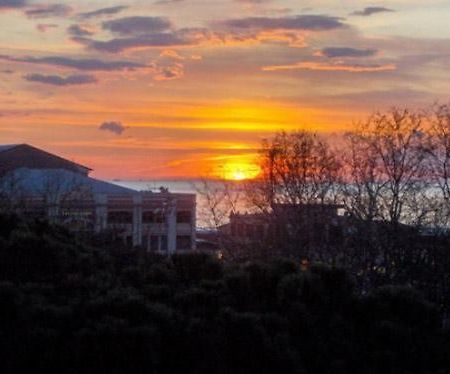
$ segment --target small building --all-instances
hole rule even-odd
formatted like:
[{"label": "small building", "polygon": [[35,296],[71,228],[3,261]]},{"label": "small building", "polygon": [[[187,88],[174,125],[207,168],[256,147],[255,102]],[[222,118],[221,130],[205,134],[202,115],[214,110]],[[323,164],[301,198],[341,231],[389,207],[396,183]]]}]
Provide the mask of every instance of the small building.
[{"label": "small building", "polygon": [[243,242],[244,243],[254,242],[264,240],[269,236],[273,221],[271,215],[263,213],[251,213],[253,214],[245,213],[232,213],[230,216],[230,222],[222,227],[222,231],[230,236]]},{"label": "small building", "polygon": [[315,243],[341,240],[344,229],[348,223],[348,218],[342,205],[332,204],[275,204],[268,213],[239,213],[230,215],[230,223],[226,225],[227,233],[233,237],[249,242],[267,239],[269,237],[282,236],[286,237],[290,234],[300,234],[303,238]]},{"label": "small building", "polygon": [[230,215],[230,222],[220,228],[221,233],[227,238],[227,242],[231,250],[244,253],[248,251],[264,251],[276,255],[292,254],[296,251],[308,252],[320,248],[334,248],[342,245],[350,238],[353,227],[353,221],[342,205],[336,204],[314,203],[316,204],[275,204],[265,213],[235,213]]},{"label": "small building", "polygon": [[332,245],[340,245],[342,242],[351,225],[345,206],[340,204],[322,203],[303,203],[301,204],[275,204],[273,207],[273,216],[278,225],[278,234],[292,236],[300,239],[303,243],[311,246]]},{"label": "small building", "polygon": [[91,169],[26,144],[0,146],[0,198],[4,209],[14,209],[47,218],[53,222],[65,225],[72,230],[99,233],[107,232],[120,238],[131,247],[141,247],[151,251],[170,253],[195,249],[196,217],[196,195],[192,194],[171,193],[163,188],[160,192],[138,191],[89,177]]}]

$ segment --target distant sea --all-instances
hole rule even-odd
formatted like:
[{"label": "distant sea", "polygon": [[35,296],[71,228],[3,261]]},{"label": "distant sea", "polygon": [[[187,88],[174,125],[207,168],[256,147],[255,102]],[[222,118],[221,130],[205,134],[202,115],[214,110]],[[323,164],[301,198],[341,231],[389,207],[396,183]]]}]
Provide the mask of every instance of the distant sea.
[{"label": "distant sea", "polygon": [[178,193],[196,193],[201,184],[199,180],[191,179],[193,180],[129,180],[113,180],[109,182],[121,186],[129,188],[140,191],[149,191],[158,192],[161,187],[168,188],[169,192]]}]

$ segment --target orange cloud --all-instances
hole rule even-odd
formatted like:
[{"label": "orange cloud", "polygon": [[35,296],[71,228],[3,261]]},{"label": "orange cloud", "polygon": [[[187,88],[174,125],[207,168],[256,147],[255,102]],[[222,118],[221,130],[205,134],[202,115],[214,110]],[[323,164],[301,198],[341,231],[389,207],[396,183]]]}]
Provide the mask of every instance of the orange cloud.
[{"label": "orange cloud", "polygon": [[370,65],[350,64],[345,64],[339,63],[339,64],[316,62],[298,62],[298,63],[287,65],[278,65],[266,66],[261,69],[264,71],[272,71],[295,70],[302,70],[325,71],[336,71],[357,73],[372,72],[378,72],[391,71],[396,70],[396,64],[374,64]]},{"label": "orange cloud", "polygon": [[185,60],[185,57],[184,57],[177,52],[177,51],[169,49],[165,49],[167,50],[163,50],[160,54],[160,57],[167,57],[176,60]]}]

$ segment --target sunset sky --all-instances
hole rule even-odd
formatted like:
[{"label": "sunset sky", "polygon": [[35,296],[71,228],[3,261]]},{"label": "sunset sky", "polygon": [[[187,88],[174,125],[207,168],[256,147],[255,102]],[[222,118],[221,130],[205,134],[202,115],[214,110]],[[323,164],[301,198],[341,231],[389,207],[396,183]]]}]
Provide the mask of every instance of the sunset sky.
[{"label": "sunset sky", "polygon": [[165,0],[115,1],[93,0],[49,2],[29,0],[0,0],[0,144],[29,143],[91,167],[98,178],[146,179],[194,177],[209,174],[238,178],[255,172],[253,161],[260,141],[278,130],[308,129],[335,134],[347,130],[371,113],[394,105],[414,107],[429,105],[436,101],[448,102],[450,90],[450,1],[397,0],[373,2],[358,0]]}]

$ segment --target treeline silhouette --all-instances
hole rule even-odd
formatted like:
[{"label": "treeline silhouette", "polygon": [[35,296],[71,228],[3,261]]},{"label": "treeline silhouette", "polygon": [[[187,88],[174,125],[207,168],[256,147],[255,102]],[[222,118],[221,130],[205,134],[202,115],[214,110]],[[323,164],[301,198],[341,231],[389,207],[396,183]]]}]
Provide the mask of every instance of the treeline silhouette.
[{"label": "treeline silhouette", "polygon": [[44,221],[23,219],[15,215],[1,215],[0,220],[0,365],[2,373],[30,372],[97,373],[340,373],[446,373],[450,367],[450,332],[442,327],[439,309],[411,288],[393,286],[376,288],[363,295],[355,290],[353,279],[342,269],[320,265],[305,266],[294,261],[279,259],[241,263],[225,264],[206,254],[196,253],[166,257],[136,250],[102,248],[78,239],[62,227],[52,226]]},{"label": "treeline silhouette", "polygon": [[[306,131],[280,132],[263,142],[258,159],[261,171],[258,178],[242,183],[225,182],[223,188],[205,186],[204,191],[207,212],[219,234],[219,243],[227,258],[234,260],[265,259],[281,256],[312,263],[319,262],[342,267],[353,275],[359,292],[366,292],[383,285],[401,285],[412,286],[424,293],[446,313],[450,312],[450,219],[450,105],[435,105],[422,111],[396,108],[374,114],[355,126],[351,132],[333,136]],[[333,213],[333,208],[342,211],[340,215]],[[230,225],[224,221],[231,216]]]}]

